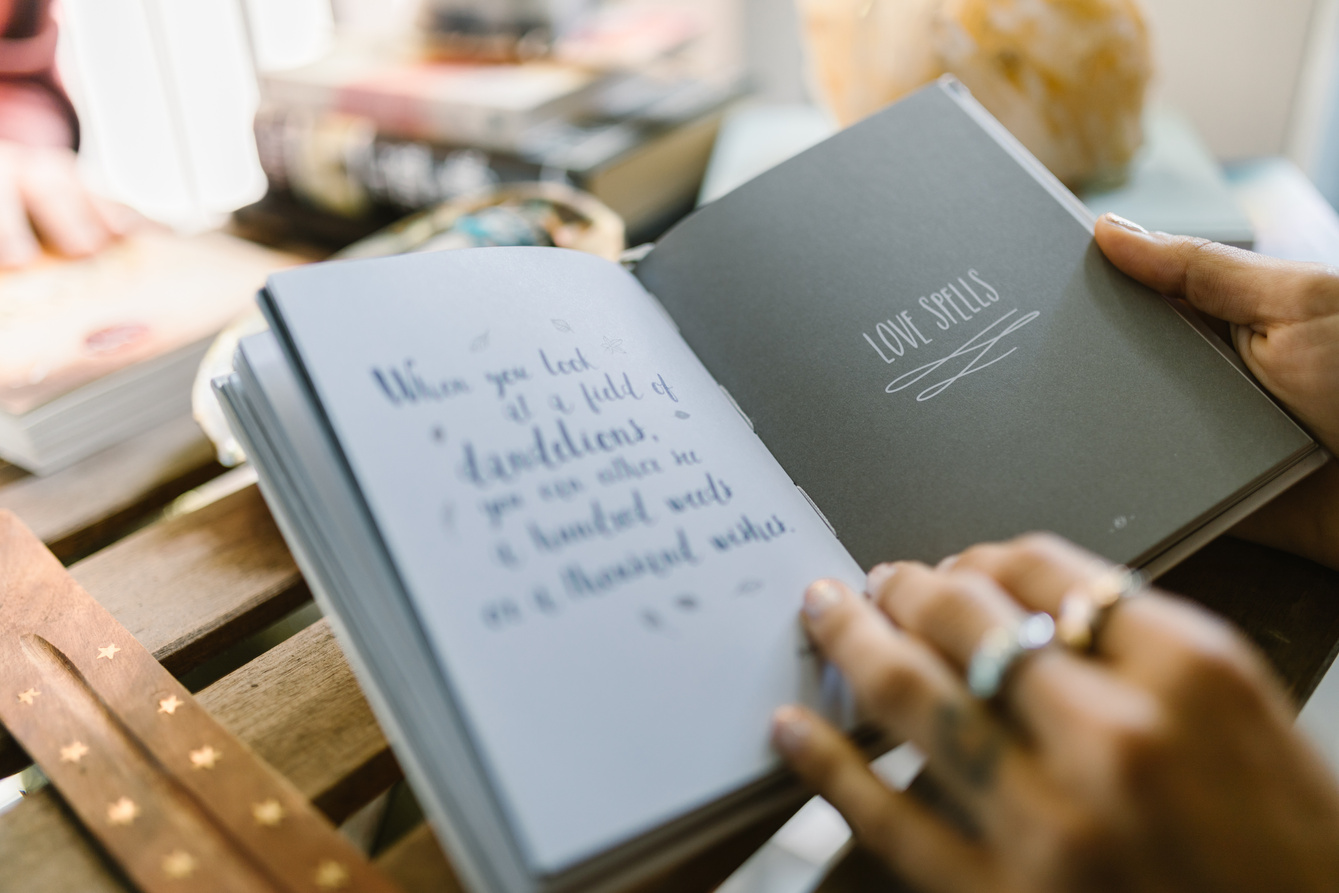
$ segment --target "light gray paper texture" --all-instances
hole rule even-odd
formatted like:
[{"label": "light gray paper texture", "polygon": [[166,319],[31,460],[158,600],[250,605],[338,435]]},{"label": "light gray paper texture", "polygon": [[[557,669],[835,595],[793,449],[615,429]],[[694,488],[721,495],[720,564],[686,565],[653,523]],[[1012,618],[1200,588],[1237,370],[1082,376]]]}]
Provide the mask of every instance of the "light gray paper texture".
[{"label": "light gray paper texture", "polygon": [[[274,277],[269,289],[453,690],[535,872],[552,873],[764,777],[778,766],[768,742],[769,713],[783,702],[821,700],[821,675],[796,621],[803,589],[821,575],[862,583],[858,569],[631,275],[607,261],[556,249],[498,249],[325,265]],[[535,432],[544,438],[550,467],[540,464]],[[607,576],[616,565],[632,576]]]}]

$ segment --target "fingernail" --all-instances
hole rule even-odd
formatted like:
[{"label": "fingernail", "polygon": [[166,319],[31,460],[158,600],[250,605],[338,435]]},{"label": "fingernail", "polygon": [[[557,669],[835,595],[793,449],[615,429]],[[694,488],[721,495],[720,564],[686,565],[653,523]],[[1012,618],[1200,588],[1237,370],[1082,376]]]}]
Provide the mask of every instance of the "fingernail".
[{"label": "fingernail", "polygon": [[953,554],[941,560],[935,569],[940,572],[946,572],[950,570],[955,566],[959,559],[960,555],[956,554]]},{"label": "fingernail", "polygon": [[1108,213],[1104,215],[1104,219],[1109,223],[1135,233],[1143,235],[1149,235],[1148,231],[1142,226],[1116,214],[1112,213]]},{"label": "fingernail", "polygon": [[772,740],[777,749],[788,755],[797,755],[803,751],[812,735],[812,724],[801,710],[792,706],[778,708],[773,715],[772,726]]},{"label": "fingernail", "polygon": [[804,613],[811,619],[817,619],[842,600],[844,594],[840,586],[831,581],[825,580],[820,580],[811,585],[806,592],[804,602]]},{"label": "fingernail", "polygon": [[890,563],[883,563],[873,568],[867,575],[866,592],[872,597],[878,598],[888,581],[897,574],[897,565]]}]

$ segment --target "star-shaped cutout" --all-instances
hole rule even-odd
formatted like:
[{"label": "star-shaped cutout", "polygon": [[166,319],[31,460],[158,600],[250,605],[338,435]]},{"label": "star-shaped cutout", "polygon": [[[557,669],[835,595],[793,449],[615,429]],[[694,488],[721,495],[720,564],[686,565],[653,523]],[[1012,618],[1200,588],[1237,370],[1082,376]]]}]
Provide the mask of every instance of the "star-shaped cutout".
[{"label": "star-shaped cutout", "polygon": [[122,649],[113,643],[106,646],[99,647],[98,659],[104,659],[113,660],[116,653],[120,652]]},{"label": "star-shaped cutout", "polygon": [[77,763],[89,752],[89,748],[80,741],[75,741],[64,747],[60,748],[60,756],[61,762]]},{"label": "star-shaped cutout", "polygon": [[197,863],[194,857],[182,850],[177,850],[164,857],[162,864],[162,870],[168,878],[177,880],[189,878],[195,871]]},{"label": "star-shaped cutout", "polygon": [[315,881],[318,887],[324,890],[338,890],[347,886],[350,878],[347,868],[340,863],[332,860],[325,860],[320,863],[315,874]]},{"label": "star-shaped cutout", "polygon": [[130,825],[140,813],[140,808],[129,798],[124,796],[108,806],[107,812],[108,820],[114,825]]},{"label": "star-shaped cutout", "polygon": [[185,703],[178,698],[175,693],[167,698],[161,699],[158,703],[159,706],[158,713],[174,714],[176,710]]},{"label": "star-shaped cutout", "polygon": [[23,704],[31,706],[34,704],[36,698],[42,693],[34,688],[31,688],[18,694],[17,699]]},{"label": "star-shaped cutout", "polygon": [[274,799],[269,799],[252,805],[252,815],[257,824],[266,827],[277,827],[285,816],[285,811],[280,803]]},{"label": "star-shaped cutout", "polygon": [[211,746],[207,745],[199,749],[190,752],[189,757],[192,764],[195,769],[213,769],[222,755],[220,752]]}]

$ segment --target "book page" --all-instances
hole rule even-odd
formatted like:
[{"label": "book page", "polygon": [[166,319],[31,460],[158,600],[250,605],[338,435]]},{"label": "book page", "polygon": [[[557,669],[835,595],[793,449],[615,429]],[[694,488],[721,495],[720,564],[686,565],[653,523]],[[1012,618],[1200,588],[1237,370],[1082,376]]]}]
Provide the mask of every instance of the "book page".
[{"label": "book page", "polygon": [[678,321],[687,344],[756,422],[757,435],[830,520],[845,547],[865,567],[896,558],[936,562],[975,544],[1048,529],[1120,564],[1149,565],[1316,448],[1309,436],[1161,297],[1117,271],[1094,244],[1088,213],[978,105],[948,82],[931,85],[752,180],[676,225],[638,266],[636,275]]},{"label": "book page", "polygon": [[861,572],[633,276],[607,261],[558,249],[481,249],[312,267],[273,278],[270,289],[277,316],[303,363],[431,642],[535,872],[551,873],[731,792],[777,768],[768,741],[769,714],[778,705],[800,699],[833,713],[839,691],[827,685],[796,620],[803,589],[821,575],[861,584]]}]

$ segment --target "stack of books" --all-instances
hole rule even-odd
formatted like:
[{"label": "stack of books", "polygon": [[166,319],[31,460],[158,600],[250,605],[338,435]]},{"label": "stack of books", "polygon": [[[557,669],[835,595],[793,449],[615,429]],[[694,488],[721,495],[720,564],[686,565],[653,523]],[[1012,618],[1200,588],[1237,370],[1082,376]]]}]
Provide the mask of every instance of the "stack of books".
[{"label": "stack of books", "polygon": [[250,306],[253,295],[268,274],[300,260],[217,232],[190,237],[150,229],[131,236],[94,257],[82,260],[47,258],[30,268],[0,275],[0,458],[38,474],[49,473],[190,411],[190,389],[201,358],[217,333]]},{"label": "stack of books", "polygon": [[591,193],[621,215],[633,239],[653,237],[692,208],[725,107],[743,91],[737,83],[647,74],[653,66],[616,70],[573,64],[554,55],[543,61],[491,64],[435,60],[421,55],[347,46],[305,68],[269,74],[262,79],[263,106],[256,120],[256,143],[272,190],[260,209],[298,202],[332,217],[366,221],[368,231],[395,217],[505,182],[560,179]]},{"label": "stack of books", "polygon": [[1247,249],[1254,248],[1255,236],[1252,222],[1233,195],[1224,171],[1187,118],[1171,107],[1158,105],[1150,109],[1145,116],[1146,143],[1133,161],[1125,182],[1110,188],[1085,190],[1080,197],[1095,214],[1116,213],[1150,229],[1195,236]]}]

